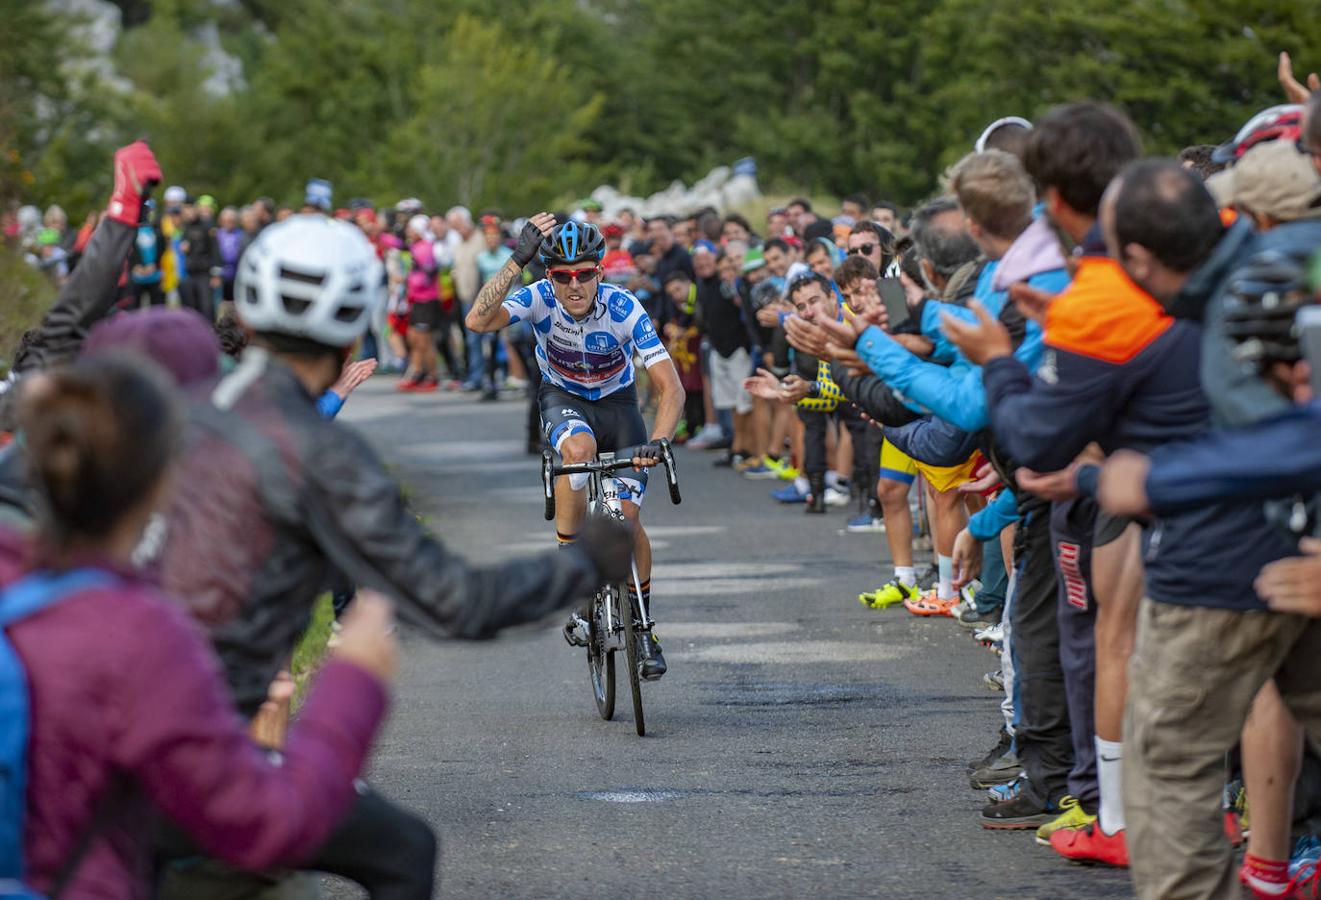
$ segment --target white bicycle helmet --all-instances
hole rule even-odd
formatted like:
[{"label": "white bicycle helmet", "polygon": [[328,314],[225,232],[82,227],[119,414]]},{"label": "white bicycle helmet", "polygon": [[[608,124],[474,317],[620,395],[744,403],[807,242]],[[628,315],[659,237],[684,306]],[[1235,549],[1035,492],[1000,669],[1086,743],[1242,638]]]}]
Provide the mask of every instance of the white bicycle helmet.
[{"label": "white bicycle helmet", "polygon": [[347,223],[316,214],[295,215],[264,229],[242,255],[235,281],[235,304],[239,318],[252,330],[299,337],[332,347],[348,347],[361,337],[367,329],[382,271],[372,246],[359,229]]}]

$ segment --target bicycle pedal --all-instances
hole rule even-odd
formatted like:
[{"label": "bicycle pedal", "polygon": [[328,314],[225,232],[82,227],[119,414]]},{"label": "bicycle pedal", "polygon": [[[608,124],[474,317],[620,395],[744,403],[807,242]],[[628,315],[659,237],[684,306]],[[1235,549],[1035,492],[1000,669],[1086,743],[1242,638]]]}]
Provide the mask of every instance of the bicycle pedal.
[{"label": "bicycle pedal", "polygon": [[587,647],[589,643],[589,627],[587,622],[574,612],[563,627],[563,635],[567,643],[576,647]]}]

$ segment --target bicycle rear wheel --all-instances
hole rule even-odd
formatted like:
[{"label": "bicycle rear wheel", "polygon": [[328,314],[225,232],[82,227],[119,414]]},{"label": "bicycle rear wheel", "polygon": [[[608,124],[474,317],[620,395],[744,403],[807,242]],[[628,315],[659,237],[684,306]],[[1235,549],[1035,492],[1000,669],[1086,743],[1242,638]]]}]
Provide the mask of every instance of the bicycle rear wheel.
[{"label": "bicycle rear wheel", "polygon": [[610,636],[605,632],[605,606],[611,587],[598,592],[593,599],[591,607],[590,633],[587,651],[587,658],[595,702],[601,718],[608,721],[613,717],[615,702],[615,652],[605,648]]},{"label": "bicycle rear wheel", "polygon": [[640,616],[634,608],[633,599],[626,586],[621,586],[619,590],[621,618],[624,627],[626,658],[637,736],[645,736],[645,722],[642,703],[640,684],[638,635],[634,623]]}]

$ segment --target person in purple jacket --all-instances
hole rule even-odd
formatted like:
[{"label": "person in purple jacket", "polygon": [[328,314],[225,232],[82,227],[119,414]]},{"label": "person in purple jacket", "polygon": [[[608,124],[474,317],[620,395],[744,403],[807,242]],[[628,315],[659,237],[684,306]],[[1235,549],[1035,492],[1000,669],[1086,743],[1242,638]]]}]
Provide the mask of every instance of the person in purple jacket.
[{"label": "person in purple jacket", "polygon": [[147,896],[148,847],[142,823],[150,806],[165,812],[208,853],[244,869],[299,864],[321,845],[356,797],[354,785],[386,708],[386,684],[394,672],[397,653],[390,602],[375,596],[360,596],[335,657],[324,667],[277,762],[253,744],[228,692],[215,653],[184,608],[132,573],[131,556],[150,518],[169,492],[171,465],[183,421],[164,374],[142,359],[106,353],[27,380],[17,407],[32,481],[42,503],[34,541],[0,530],[0,583],[78,571],[92,583],[6,628],[28,680],[31,695],[24,847],[25,880],[38,892],[110,898]]}]

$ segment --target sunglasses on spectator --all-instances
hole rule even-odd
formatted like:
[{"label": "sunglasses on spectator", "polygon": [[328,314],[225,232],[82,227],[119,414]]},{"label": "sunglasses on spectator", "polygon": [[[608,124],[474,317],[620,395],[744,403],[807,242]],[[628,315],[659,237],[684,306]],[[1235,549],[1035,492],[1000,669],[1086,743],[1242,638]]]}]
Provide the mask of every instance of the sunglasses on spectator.
[{"label": "sunglasses on spectator", "polygon": [[864,243],[852,248],[848,248],[847,255],[859,255],[869,256],[877,249],[877,245],[872,243]]},{"label": "sunglasses on spectator", "polygon": [[598,271],[596,267],[573,270],[548,270],[548,275],[556,282],[562,285],[568,285],[575,282],[585,284],[597,277]]}]

